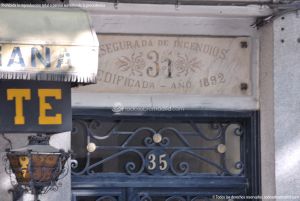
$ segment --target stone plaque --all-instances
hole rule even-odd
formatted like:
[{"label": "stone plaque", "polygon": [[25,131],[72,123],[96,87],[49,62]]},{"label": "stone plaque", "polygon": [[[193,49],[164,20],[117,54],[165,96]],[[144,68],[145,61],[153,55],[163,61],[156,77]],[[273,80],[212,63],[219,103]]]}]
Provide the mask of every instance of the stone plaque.
[{"label": "stone plaque", "polygon": [[100,42],[98,76],[96,85],[86,86],[80,89],[84,91],[103,92],[130,93],[168,93],[195,94],[207,96],[247,96],[251,95],[250,57],[251,51],[251,42],[249,37],[211,37],[197,36],[193,37],[177,36],[151,36],[129,35],[99,35],[98,38]]}]

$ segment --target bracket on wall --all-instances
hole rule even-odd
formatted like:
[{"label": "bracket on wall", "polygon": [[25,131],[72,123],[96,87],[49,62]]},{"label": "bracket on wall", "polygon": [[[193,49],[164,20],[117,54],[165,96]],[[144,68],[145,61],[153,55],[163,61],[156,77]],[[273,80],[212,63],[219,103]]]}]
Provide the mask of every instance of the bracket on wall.
[{"label": "bracket on wall", "polygon": [[271,22],[284,15],[289,13],[296,12],[297,16],[299,16],[300,4],[300,2],[298,1],[291,1],[284,3],[285,1],[280,3],[283,3],[281,4],[274,4],[269,6],[274,10],[273,14],[268,16],[262,17],[257,18],[256,20],[251,26],[256,28],[258,29],[263,26]]},{"label": "bracket on wall", "polygon": [[120,0],[115,0],[114,3],[114,8],[117,9],[118,9],[119,1]]},{"label": "bracket on wall", "polygon": [[176,10],[179,10],[180,2],[180,0],[176,0],[175,7]]}]

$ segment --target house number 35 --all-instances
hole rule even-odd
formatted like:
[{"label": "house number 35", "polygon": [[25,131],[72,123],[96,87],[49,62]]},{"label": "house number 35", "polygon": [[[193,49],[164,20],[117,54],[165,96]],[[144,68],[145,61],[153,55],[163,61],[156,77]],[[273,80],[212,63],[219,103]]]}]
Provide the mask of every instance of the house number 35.
[{"label": "house number 35", "polygon": [[148,153],[146,157],[146,165],[148,172],[153,173],[155,173],[167,171],[167,170],[169,167],[169,158],[168,156],[164,151],[160,150],[153,150]]}]

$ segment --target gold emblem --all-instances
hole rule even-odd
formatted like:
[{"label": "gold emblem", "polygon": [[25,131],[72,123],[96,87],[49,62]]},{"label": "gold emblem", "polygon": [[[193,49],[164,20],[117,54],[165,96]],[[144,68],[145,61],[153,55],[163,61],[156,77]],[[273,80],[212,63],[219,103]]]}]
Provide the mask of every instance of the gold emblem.
[{"label": "gold emblem", "polygon": [[96,150],[96,146],[95,143],[89,143],[87,146],[87,151],[90,152],[90,153],[95,151]]},{"label": "gold emblem", "polygon": [[222,154],[226,152],[226,145],[222,144],[219,144],[217,147],[217,151]]},{"label": "gold emblem", "polygon": [[153,140],[155,143],[159,143],[162,141],[162,137],[161,134],[157,133],[153,135]]}]

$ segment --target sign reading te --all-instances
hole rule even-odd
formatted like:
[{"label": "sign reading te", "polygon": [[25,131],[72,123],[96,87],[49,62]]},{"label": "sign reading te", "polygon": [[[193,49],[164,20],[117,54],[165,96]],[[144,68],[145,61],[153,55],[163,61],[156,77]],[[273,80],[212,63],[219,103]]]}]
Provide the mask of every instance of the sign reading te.
[{"label": "sign reading te", "polygon": [[0,132],[15,132],[13,133],[21,132],[36,132],[49,133],[62,132],[71,130],[71,96],[70,98],[71,90],[71,84],[66,83],[39,81],[28,81],[12,80],[14,81],[0,80]]}]

